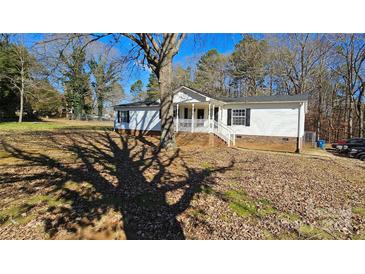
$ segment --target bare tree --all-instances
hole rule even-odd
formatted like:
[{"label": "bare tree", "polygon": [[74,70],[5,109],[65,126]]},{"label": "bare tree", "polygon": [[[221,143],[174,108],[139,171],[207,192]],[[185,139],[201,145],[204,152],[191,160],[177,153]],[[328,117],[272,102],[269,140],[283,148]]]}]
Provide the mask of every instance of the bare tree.
[{"label": "bare tree", "polygon": [[[161,130],[161,135],[160,146],[163,148],[175,147],[175,143],[173,121],[173,97],[171,85],[172,81],[172,63],[173,57],[177,54],[181,44],[187,34],[169,33],[156,34],[142,33],[133,34],[129,33],[117,34],[108,34],[76,34],[68,35],[67,42],[63,42],[66,48],[70,44],[72,40],[82,40],[88,37],[83,47],[86,47],[92,43],[109,36],[117,43],[121,41],[124,36],[134,43],[135,47],[133,47],[129,50],[128,59],[140,62],[142,64],[147,64],[155,74],[158,79],[160,92]],[[56,37],[43,42],[43,44],[60,40],[61,40],[65,37]],[[59,52],[62,54],[63,50]]]},{"label": "bare tree", "polygon": [[149,66],[154,72],[158,79],[160,92],[161,130],[160,146],[166,148],[175,147],[175,143],[173,121],[173,97],[171,85],[172,81],[172,63],[173,57],[177,54],[181,44],[186,35],[184,34],[173,33],[155,34],[142,33],[138,34],[122,34],[136,44],[144,54],[143,61],[146,60]]},{"label": "bare tree", "polygon": [[[345,105],[345,119],[347,126],[346,131],[349,138],[353,137],[353,112],[355,109],[359,122],[359,136],[363,135],[364,122],[363,105],[364,92],[363,85],[363,77],[365,57],[365,40],[363,35],[353,34],[342,34],[337,36],[337,54],[340,64],[338,67],[337,72],[343,79],[345,87],[346,104]],[[355,102],[355,98],[357,98],[356,108],[354,108]]]}]

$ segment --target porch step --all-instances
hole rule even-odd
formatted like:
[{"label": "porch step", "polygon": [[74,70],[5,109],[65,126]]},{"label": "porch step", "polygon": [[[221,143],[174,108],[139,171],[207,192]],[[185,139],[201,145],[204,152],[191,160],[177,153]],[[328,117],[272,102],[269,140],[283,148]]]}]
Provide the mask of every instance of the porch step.
[{"label": "porch step", "polygon": [[218,135],[217,135],[213,133],[210,134],[213,136],[214,136],[214,138],[218,140],[224,144],[227,145],[227,142]]}]

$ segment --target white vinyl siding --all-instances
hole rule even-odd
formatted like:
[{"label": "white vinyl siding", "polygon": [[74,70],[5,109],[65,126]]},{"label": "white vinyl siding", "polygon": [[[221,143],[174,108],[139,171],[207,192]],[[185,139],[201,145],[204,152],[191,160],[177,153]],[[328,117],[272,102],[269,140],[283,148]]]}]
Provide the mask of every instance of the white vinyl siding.
[{"label": "white vinyl siding", "polygon": [[[236,109],[244,109],[251,108],[250,121],[250,126],[240,125],[234,125],[228,126],[238,135],[274,136],[283,137],[298,137],[298,112],[299,102],[294,103],[264,103],[230,104],[224,105],[222,122],[227,126],[227,109],[232,109],[232,123],[233,121],[233,111]],[[304,107],[302,106],[300,110],[300,135],[304,136]]]},{"label": "white vinyl siding", "polygon": [[142,130],[145,131],[159,131],[161,127],[160,123],[159,112],[159,107],[154,107],[144,108],[123,108],[123,111],[128,109],[129,113],[129,123],[123,122],[118,123],[117,120],[115,124],[115,128],[120,129]]}]

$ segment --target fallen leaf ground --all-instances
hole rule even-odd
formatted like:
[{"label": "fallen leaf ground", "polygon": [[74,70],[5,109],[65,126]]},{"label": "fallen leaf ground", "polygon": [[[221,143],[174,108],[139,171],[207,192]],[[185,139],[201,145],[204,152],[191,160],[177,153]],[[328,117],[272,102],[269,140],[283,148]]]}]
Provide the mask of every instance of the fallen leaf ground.
[{"label": "fallen leaf ground", "polygon": [[66,128],[58,127],[51,130],[13,130],[2,131],[0,127],[0,239],[365,239],[365,162],[339,157],[327,157],[251,151],[225,147],[205,147],[183,146],[175,151],[159,151],[156,139],[124,136],[111,131],[81,128]]}]

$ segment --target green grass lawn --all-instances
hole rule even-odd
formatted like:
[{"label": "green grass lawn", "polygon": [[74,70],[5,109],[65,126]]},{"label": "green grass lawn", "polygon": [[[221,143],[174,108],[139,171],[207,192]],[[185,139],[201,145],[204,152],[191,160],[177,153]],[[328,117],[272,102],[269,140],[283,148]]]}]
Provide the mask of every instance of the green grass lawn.
[{"label": "green grass lawn", "polygon": [[15,131],[48,131],[64,129],[78,129],[101,130],[105,130],[113,128],[112,122],[88,121],[81,121],[59,120],[55,120],[31,122],[24,122],[20,123],[16,122],[0,122],[0,132]]},{"label": "green grass lawn", "polygon": [[0,123],[0,131],[13,131],[18,130],[16,131],[21,131],[28,130],[26,131],[41,130],[51,130],[56,129],[63,128],[66,126],[63,124],[51,122],[24,122],[20,123],[16,122],[2,122],[4,123]]}]

